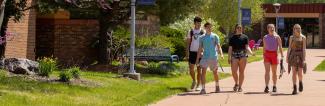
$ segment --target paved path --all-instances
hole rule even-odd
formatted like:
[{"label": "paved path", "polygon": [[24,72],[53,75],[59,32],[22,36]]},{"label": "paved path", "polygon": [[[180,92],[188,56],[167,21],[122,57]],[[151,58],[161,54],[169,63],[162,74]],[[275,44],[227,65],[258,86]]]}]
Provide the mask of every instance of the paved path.
[{"label": "paved path", "polygon": [[325,72],[318,72],[312,71],[321,61],[325,59],[325,49],[308,49],[307,54],[307,59],[308,69],[307,73],[304,77],[304,92],[297,95],[291,95],[292,91],[292,86],[291,75],[289,76],[286,72],[284,75],[278,82],[278,92],[271,94],[264,94],[263,91],[265,86],[264,83],[264,69],[262,61],[248,64],[246,70],[246,76],[243,88],[244,91],[241,93],[233,93],[232,88],[234,84],[232,77],[220,81],[222,93],[213,93],[214,89],[214,83],[209,83],[207,86],[207,95],[198,95],[198,92],[188,92],[172,96],[152,105],[155,106],[325,106]]}]

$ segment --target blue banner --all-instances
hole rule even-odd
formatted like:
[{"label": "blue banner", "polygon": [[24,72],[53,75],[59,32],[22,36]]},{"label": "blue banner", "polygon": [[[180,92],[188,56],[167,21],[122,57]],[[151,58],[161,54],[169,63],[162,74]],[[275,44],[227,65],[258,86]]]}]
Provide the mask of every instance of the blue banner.
[{"label": "blue banner", "polygon": [[155,0],[137,0],[137,4],[140,5],[155,5]]},{"label": "blue banner", "polygon": [[278,25],[279,29],[284,29],[285,27],[284,18],[282,17],[278,17]]},{"label": "blue banner", "polygon": [[247,9],[243,8],[241,9],[242,15],[242,25],[246,26],[244,25],[250,25],[251,23],[251,9]]}]

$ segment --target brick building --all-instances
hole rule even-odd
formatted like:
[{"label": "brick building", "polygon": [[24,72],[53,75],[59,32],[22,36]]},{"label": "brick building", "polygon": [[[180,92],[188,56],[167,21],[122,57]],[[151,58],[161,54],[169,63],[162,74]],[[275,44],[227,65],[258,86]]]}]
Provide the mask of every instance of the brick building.
[{"label": "brick building", "polygon": [[[93,19],[75,19],[71,18],[71,14],[67,11],[61,10],[54,14],[40,15],[33,9],[25,11],[25,15],[18,24],[10,20],[8,27],[8,31],[14,33],[15,35],[13,39],[7,42],[5,53],[5,57],[10,58],[10,57],[27,58],[32,60],[36,60],[37,58],[47,56],[47,57],[52,56],[58,58],[59,62],[69,65],[70,64],[89,64],[95,61],[97,57],[97,49],[93,48],[90,45],[95,41],[95,37],[98,33],[99,29],[98,22]],[[157,20],[157,17],[152,16],[148,16],[143,20],[137,21],[137,34],[142,35],[148,33],[155,33],[159,32],[159,20]],[[35,1],[29,0],[29,5]]]}]

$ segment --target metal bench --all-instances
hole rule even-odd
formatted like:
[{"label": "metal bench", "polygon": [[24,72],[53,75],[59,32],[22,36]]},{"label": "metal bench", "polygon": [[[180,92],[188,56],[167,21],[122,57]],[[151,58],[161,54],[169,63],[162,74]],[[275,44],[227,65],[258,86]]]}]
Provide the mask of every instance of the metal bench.
[{"label": "metal bench", "polygon": [[[178,55],[171,55],[170,49],[168,48],[145,48],[143,49],[135,49],[135,52],[134,59],[140,61],[170,61],[171,63],[175,61],[178,62],[179,62],[179,58]],[[128,49],[125,56],[128,57],[130,57],[131,53],[130,49]]]}]

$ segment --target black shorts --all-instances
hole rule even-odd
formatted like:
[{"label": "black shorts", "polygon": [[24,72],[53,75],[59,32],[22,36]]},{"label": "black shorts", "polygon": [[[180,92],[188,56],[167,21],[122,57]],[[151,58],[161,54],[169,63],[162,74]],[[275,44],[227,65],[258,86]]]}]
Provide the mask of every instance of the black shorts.
[{"label": "black shorts", "polygon": [[197,52],[194,52],[190,51],[189,54],[189,63],[192,64],[196,64],[197,54]]}]

